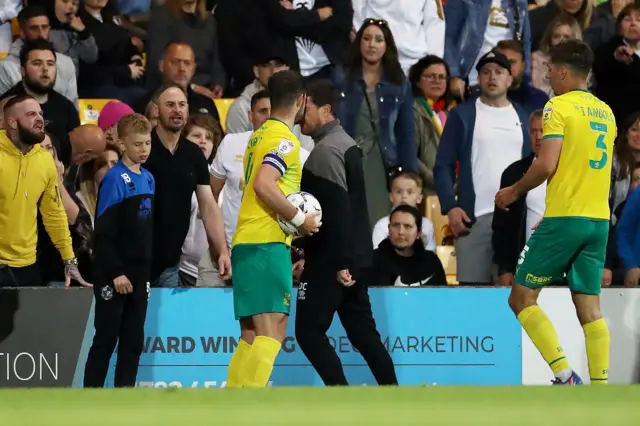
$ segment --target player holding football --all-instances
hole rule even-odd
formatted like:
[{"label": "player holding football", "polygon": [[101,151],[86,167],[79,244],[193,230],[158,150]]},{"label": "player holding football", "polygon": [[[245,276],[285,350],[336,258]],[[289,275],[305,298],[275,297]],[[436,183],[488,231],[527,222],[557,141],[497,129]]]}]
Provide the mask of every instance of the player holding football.
[{"label": "player holding football", "polygon": [[551,53],[548,76],[552,87],[557,96],[546,104],[543,117],[543,142],[538,157],[523,178],[512,186],[502,189],[496,196],[496,206],[506,208],[519,197],[548,179],[545,215],[521,253],[509,301],[510,306],[530,338],[553,371],[558,385],[580,385],[583,381],[570,367],[553,326],[549,319],[536,303],[541,288],[550,283],[560,281],[566,274],[578,317],[584,331],[591,384],[606,384],[608,379],[610,335],[607,325],[601,315],[599,299],[608,233],[610,213],[608,201],[610,182],[612,150],[616,134],[616,123],[610,107],[586,91],[588,77],[593,64],[593,54],[587,44],[577,40],[569,40],[555,47]]},{"label": "player holding football", "polygon": [[305,215],[287,200],[286,195],[300,190],[302,167],[300,159],[300,143],[290,129],[304,118],[306,96],[301,76],[292,71],[283,71],[272,76],[268,84],[271,103],[271,116],[250,138],[243,158],[245,189],[240,208],[236,232],[232,241],[232,267],[237,268],[233,278],[234,315],[240,321],[241,338],[229,365],[227,387],[265,387],[268,383],[276,357],[281,349],[290,309],[292,284],[292,265],[289,245],[292,237],[285,234],[277,223],[276,216],[288,219],[304,236],[317,232],[320,225],[315,218],[317,212]]}]

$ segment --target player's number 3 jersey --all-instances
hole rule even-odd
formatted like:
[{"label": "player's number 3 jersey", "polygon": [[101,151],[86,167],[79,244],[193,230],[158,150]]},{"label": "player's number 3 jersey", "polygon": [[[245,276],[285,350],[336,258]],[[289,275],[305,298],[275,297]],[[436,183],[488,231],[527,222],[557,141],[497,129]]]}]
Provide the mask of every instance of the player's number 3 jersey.
[{"label": "player's number 3 jersey", "polygon": [[610,107],[587,91],[575,90],[554,98],[545,105],[543,116],[543,139],[563,138],[562,148],[556,171],[548,183],[546,195],[546,208],[544,217],[583,217],[608,220],[610,218],[609,201],[613,147],[617,132],[615,119]]},{"label": "player's number 3 jersey", "polygon": [[243,180],[244,191],[239,212],[237,228],[232,240],[232,246],[239,244],[252,244],[280,242],[290,244],[292,238],[284,233],[276,221],[276,214],[267,205],[262,202],[253,189],[254,180],[262,164],[273,167],[280,173],[281,177],[276,184],[286,196],[293,192],[299,191],[302,173],[302,166],[300,158],[300,143],[286,124],[274,118],[270,118],[257,130],[253,133],[248,143],[243,160],[244,170]]}]

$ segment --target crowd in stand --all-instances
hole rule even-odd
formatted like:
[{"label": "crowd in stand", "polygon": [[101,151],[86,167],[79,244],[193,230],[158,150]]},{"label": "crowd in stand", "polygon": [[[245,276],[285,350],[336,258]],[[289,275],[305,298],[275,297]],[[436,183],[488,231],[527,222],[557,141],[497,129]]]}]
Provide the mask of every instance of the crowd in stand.
[{"label": "crowd in stand", "polygon": [[[630,253],[637,225],[622,213],[627,197],[640,184],[640,0],[547,0],[212,0],[5,0],[0,8],[0,73],[0,122],[7,138],[17,132],[13,118],[2,116],[4,105],[27,94],[40,104],[46,137],[39,145],[53,157],[58,173],[53,177],[35,176],[36,164],[6,168],[1,158],[19,156],[6,141],[0,144],[0,265],[8,265],[18,285],[64,285],[67,262],[76,257],[79,269],[70,276],[75,284],[91,284],[91,245],[98,190],[104,174],[118,162],[123,148],[118,141],[118,121],[135,112],[145,115],[154,127],[152,151],[146,166],[156,179],[156,224],[154,234],[153,287],[219,287],[233,284],[219,276],[218,256],[231,243],[243,190],[243,154],[252,131],[262,125],[271,113],[267,83],[273,74],[290,69],[299,72],[308,83],[328,79],[342,94],[337,118],[361,150],[375,261],[370,285],[389,286],[447,285],[447,278],[436,251],[445,244],[455,244],[458,283],[512,285],[519,254],[545,210],[545,185],[523,196],[507,211],[494,208],[495,193],[519,179],[535,159],[541,143],[544,106],[554,95],[546,76],[550,49],[567,39],[583,39],[596,54],[590,89],[613,109],[618,125],[611,184],[612,229],[602,285],[638,285],[640,253]],[[15,197],[23,179],[50,179],[60,190],[55,200],[35,199],[20,208],[33,209],[33,214],[16,211]],[[436,198],[448,223],[444,239],[428,217],[415,217],[410,209],[391,210],[402,204],[424,209],[425,200]],[[95,125],[80,125],[79,98],[109,99]],[[216,246],[212,218],[214,201],[220,204],[226,237]],[[65,236],[52,224],[50,203],[62,205],[69,231]],[[304,163],[315,142],[302,125],[292,129],[302,144],[301,159]],[[223,120],[214,100],[235,97]],[[10,230],[18,219],[34,229],[19,236]],[[303,250],[294,249],[294,276],[303,268]],[[197,189],[210,185],[212,197]]]}]

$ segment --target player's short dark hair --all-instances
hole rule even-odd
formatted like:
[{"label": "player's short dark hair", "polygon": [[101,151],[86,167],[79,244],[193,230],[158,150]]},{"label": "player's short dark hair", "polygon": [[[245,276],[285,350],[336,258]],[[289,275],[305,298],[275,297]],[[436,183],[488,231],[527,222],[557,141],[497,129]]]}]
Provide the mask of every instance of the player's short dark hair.
[{"label": "player's short dark hair", "polygon": [[500,50],[510,50],[519,53],[524,60],[524,47],[522,42],[517,40],[500,40],[497,44],[493,50],[495,51]]},{"label": "player's short dark hair", "polygon": [[167,84],[162,84],[159,88],[154,91],[151,100],[154,104],[158,105],[159,101],[159,99],[163,93],[172,88],[176,88],[183,92],[187,97],[187,95],[183,88],[180,86],[174,83],[165,83]]},{"label": "player's short dark hair", "polygon": [[274,74],[269,80],[268,85],[268,89],[270,93],[271,106],[272,110],[287,108],[291,108],[295,103],[299,96],[305,94],[305,92],[303,80],[299,73],[291,70],[286,70]]},{"label": "player's short dark hair", "polygon": [[423,183],[422,179],[419,174],[411,171],[402,170],[393,175],[389,185],[390,191],[395,181],[401,178],[412,180],[415,182],[419,189],[423,190]]},{"label": "player's short dark hair", "polygon": [[418,231],[422,231],[422,216],[419,210],[415,207],[405,204],[401,204],[394,208],[391,213],[389,217],[391,223],[392,218],[395,214],[400,212],[403,213],[408,213],[414,216],[415,221]]},{"label": "player's short dark hair", "polygon": [[588,76],[593,66],[594,60],[594,54],[588,44],[580,40],[573,39],[569,39],[551,48],[550,61],[551,63],[557,65],[564,65],[571,69],[574,72],[584,77]]},{"label": "player's short dark hair", "polygon": [[44,8],[36,5],[30,5],[23,8],[18,15],[17,18],[20,27],[24,27],[27,21],[34,18],[43,16],[48,17],[48,16]]},{"label": "player's short dark hair", "polygon": [[306,94],[312,98],[312,103],[319,107],[329,105],[331,109],[331,113],[336,117],[340,102],[340,96],[334,85],[328,79],[321,79],[310,82],[306,87]]},{"label": "player's short dark hair", "polygon": [[194,50],[192,44],[188,42],[183,40],[176,39],[170,41],[164,46],[163,53],[163,57],[164,57],[170,48],[175,45],[180,46],[184,46],[189,47],[193,52]]},{"label": "player's short dark hair", "polygon": [[270,93],[268,89],[264,89],[259,91],[252,96],[250,106],[251,110],[253,110],[258,102],[259,101],[263,99],[270,98]]},{"label": "player's short dark hair", "polygon": [[27,63],[29,55],[32,51],[45,50],[49,51],[53,54],[54,58],[57,58],[55,50],[51,42],[43,39],[36,39],[32,40],[26,40],[23,46],[20,51],[19,57],[21,66],[25,67]]},{"label": "player's short dark hair", "polygon": [[11,97],[8,101],[7,101],[4,107],[3,112],[5,116],[8,111],[15,106],[27,100],[34,100],[36,99],[31,96],[26,94],[22,94]]}]

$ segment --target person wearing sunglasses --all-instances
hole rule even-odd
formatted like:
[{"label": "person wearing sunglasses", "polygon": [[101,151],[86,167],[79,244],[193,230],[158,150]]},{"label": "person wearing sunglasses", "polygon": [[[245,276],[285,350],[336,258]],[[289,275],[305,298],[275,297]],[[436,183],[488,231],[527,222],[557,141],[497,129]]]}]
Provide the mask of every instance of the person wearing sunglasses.
[{"label": "person wearing sunglasses", "polygon": [[342,97],[339,114],[339,119],[345,130],[356,142],[362,153],[369,218],[369,223],[374,224],[380,219],[387,216],[391,207],[388,195],[388,181],[391,174],[400,167],[404,170],[418,172],[417,151],[414,129],[413,100],[411,86],[404,74],[398,58],[398,53],[393,36],[385,20],[367,19],[357,33],[349,52],[346,83],[342,87]]},{"label": "person wearing sunglasses", "polygon": [[409,72],[410,67],[427,55],[435,55],[442,58],[445,50],[445,24],[443,0],[396,0],[392,1],[384,0],[353,0],[354,18],[354,24],[357,29],[368,19],[387,23],[394,35],[398,49],[399,60],[405,73]]}]

